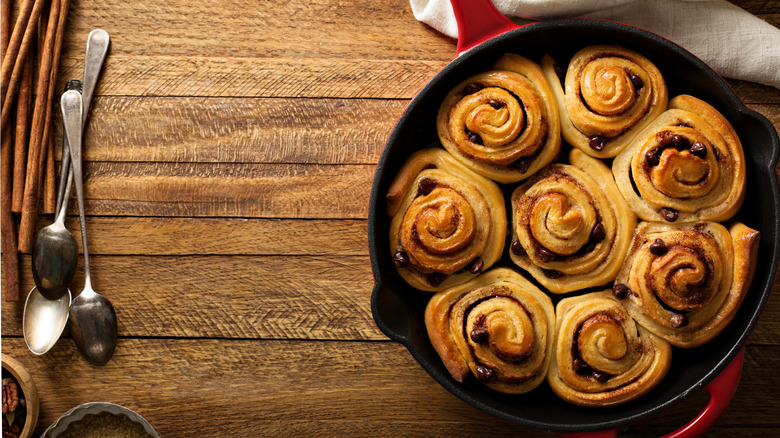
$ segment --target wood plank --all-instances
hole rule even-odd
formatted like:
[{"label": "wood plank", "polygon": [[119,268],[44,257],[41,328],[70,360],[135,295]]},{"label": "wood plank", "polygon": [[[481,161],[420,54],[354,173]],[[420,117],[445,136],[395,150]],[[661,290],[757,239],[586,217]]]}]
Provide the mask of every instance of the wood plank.
[{"label": "wood plank", "polygon": [[402,60],[406,59],[451,60],[455,53],[454,40],[444,36],[414,18],[408,0],[375,0],[368,5],[360,0],[292,0],[285,2],[269,0],[205,0],[194,2],[171,0],[158,4],[143,2],[124,2],[120,8],[111,0],[93,0],[86,4],[77,3],[69,17],[69,31],[63,42],[64,58],[82,58],[88,32],[97,27],[104,27],[112,36],[111,56],[173,56],[185,59],[197,56],[212,58],[245,58],[260,63],[270,58],[301,59],[305,58]]},{"label": "wood plank", "polygon": [[[452,396],[425,373],[402,346],[388,342],[233,341],[220,340],[120,339],[114,358],[104,367],[88,367],[69,339],[61,340],[47,355],[36,357],[27,352],[22,339],[7,338],[3,351],[22,361],[32,373],[42,400],[38,433],[68,409],[85,400],[109,401],[130,407],[148,419],[162,436],[286,436],[290,430],[301,431],[300,436],[318,435],[314,427],[325,427],[324,431],[354,435],[376,428],[379,436],[398,436],[392,429],[415,436],[441,436],[450,431],[460,431],[455,436],[483,436],[487,427],[495,436],[555,436],[496,419],[471,407]],[[778,401],[770,389],[780,384],[776,370],[780,363],[776,348],[748,349],[748,359],[736,397],[717,426],[735,429],[771,430],[780,426],[777,415]],[[684,404],[643,423],[641,427],[678,427],[694,415],[699,407]]]},{"label": "wood plank", "polygon": [[90,112],[91,118],[85,134],[84,159],[88,161],[119,161],[200,162],[330,164],[376,164],[389,134],[408,102],[404,100],[346,99],[287,99],[163,97],[101,96],[94,99]]},{"label": "wood plank", "polygon": [[[370,98],[409,99],[449,62],[443,61],[408,60],[390,61],[358,58],[354,59],[266,58],[219,58],[168,56],[134,56],[108,55],[96,93],[104,95],[159,96],[211,96],[295,98]],[[80,77],[84,62],[77,58],[65,58],[60,63],[61,74],[57,89],[62,89],[68,77]]]},{"label": "wood plank", "polygon": [[[85,162],[85,207],[88,215],[111,216],[149,216],[228,217],[334,219],[363,219],[367,217],[370,192],[375,170],[374,165],[306,165],[226,163],[135,163]],[[71,212],[75,213],[75,203],[71,203]]]},{"label": "wood plank", "polygon": [[[91,217],[87,218],[90,255],[137,255],[141,256],[180,255],[324,255],[341,256],[368,255],[367,223],[363,220],[306,220],[282,219],[134,217]],[[67,217],[66,226],[76,238],[81,253],[81,241],[77,217]],[[38,223],[39,228],[49,225],[54,219],[42,218]]]},{"label": "wood plank", "polygon": [[[373,281],[369,259],[364,256],[287,256],[247,257],[195,256],[189,257],[98,256],[90,258],[93,288],[107,297],[116,308],[119,336],[142,337],[154,336],[207,338],[387,340],[374,323],[370,308],[370,299]],[[23,300],[2,305],[2,329],[4,335],[21,335]],[[29,256],[21,259],[22,278],[20,282],[24,297],[33,286]],[[76,294],[84,287],[81,261],[70,289]]]},{"label": "wood plank", "polygon": [[[91,265],[94,288],[109,298],[117,310],[120,336],[144,337],[151,336],[208,338],[381,340],[386,338],[376,327],[370,308],[373,279],[369,258],[365,256],[287,256],[195,256],[181,257],[159,256],[94,256]],[[749,345],[780,346],[780,286],[777,282],[773,290],[775,298],[770,299],[757,326],[749,339]],[[2,305],[2,331],[8,335],[21,335],[23,301]],[[21,286],[25,294],[33,287],[29,257],[21,257]],[[71,287],[76,294],[84,283],[80,264]]]}]

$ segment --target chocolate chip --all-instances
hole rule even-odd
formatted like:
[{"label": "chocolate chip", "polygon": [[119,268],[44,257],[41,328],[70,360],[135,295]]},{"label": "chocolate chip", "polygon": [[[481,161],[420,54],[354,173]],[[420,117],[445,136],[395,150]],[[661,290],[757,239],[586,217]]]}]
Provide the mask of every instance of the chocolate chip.
[{"label": "chocolate chip", "polygon": [[489,335],[488,330],[483,326],[477,326],[471,331],[470,336],[471,340],[477,343],[483,343],[488,339]]},{"label": "chocolate chip", "polygon": [[626,299],[631,293],[630,288],[626,284],[622,283],[614,283],[612,291],[614,297],[620,300]]},{"label": "chocolate chip", "polygon": [[467,84],[462,91],[467,95],[473,94],[484,88],[484,85],[478,82],[475,82]]},{"label": "chocolate chip", "polygon": [[511,244],[511,250],[513,254],[520,256],[525,256],[527,253],[521,242],[518,240],[514,240]]},{"label": "chocolate chip", "polygon": [[656,238],[652,244],[648,247],[652,255],[661,256],[668,252],[668,248],[664,241],[660,238]]},{"label": "chocolate chip", "polygon": [[676,313],[675,312],[670,319],[671,324],[673,328],[678,328],[686,326],[689,322],[687,316],[683,314]]},{"label": "chocolate chip", "polygon": [[597,223],[594,227],[591,233],[590,237],[593,241],[597,242],[601,242],[606,237],[606,233],[604,227],[601,223]]},{"label": "chocolate chip", "polygon": [[670,208],[664,207],[659,210],[659,214],[661,215],[663,219],[669,222],[673,222],[677,220],[678,216],[678,212],[675,210]]},{"label": "chocolate chip", "polygon": [[555,270],[547,269],[542,269],[543,274],[547,277],[551,279],[557,279],[563,276],[564,274],[559,271]]},{"label": "chocolate chip", "polygon": [[594,371],[591,375],[594,379],[602,383],[603,383],[609,380],[611,376],[609,374],[602,372],[598,371]]},{"label": "chocolate chip", "polygon": [[640,90],[645,86],[644,82],[640,76],[634,73],[629,73],[629,77],[634,86],[636,90]]},{"label": "chocolate chip", "polygon": [[530,166],[533,161],[533,157],[522,157],[511,163],[511,167],[515,168],[521,173],[526,173]]},{"label": "chocolate chip", "polygon": [[470,142],[481,145],[483,144],[481,137],[477,134],[469,130],[466,130],[466,135],[468,138]]},{"label": "chocolate chip", "polygon": [[493,376],[494,372],[492,369],[482,365],[478,365],[476,368],[476,375],[478,379],[482,381],[486,381],[488,380]]},{"label": "chocolate chip", "polygon": [[427,282],[433,287],[437,287],[444,281],[445,277],[445,275],[440,273],[435,272],[427,275]]},{"label": "chocolate chip", "polygon": [[676,134],[672,136],[672,141],[675,147],[678,151],[681,151],[685,149],[688,149],[690,145],[690,140],[683,136]]},{"label": "chocolate chip", "polygon": [[591,367],[581,358],[578,357],[573,359],[573,368],[576,373],[580,375],[590,375],[593,371]]},{"label": "chocolate chip", "polygon": [[490,106],[494,108],[495,109],[499,109],[505,106],[505,105],[503,102],[492,99],[491,98],[488,102]]},{"label": "chocolate chip", "polygon": [[426,177],[424,177],[419,181],[418,186],[418,193],[425,195],[429,194],[437,185],[436,181]]},{"label": "chocolate chip", "polygon": [[564,85],[565,81],[566,69],[565,67],[561,65],[556,63],[553,68],[561,83],[561,85]]},{"label": "chocolate chip", "polygon": [[398,267],[403,267],[408,265],[409,261],[409,259],[407,255],[404,250],[400,249],[393,255],[393,260],[394,264]]},{"label": "chocolate chip", "polygon": [[590,148],[591,148],[596,151],[602,151],[604,148],[606,144],[606,138],[600,135],[596,135],[598,136],[591,137],[589,143]]},{"label": "chocolate chip", "polygon": [[658,165],[660,161],[660,158],[657,150],[653,149],[654,150],[647,151],[645,155],[645,158],[648,165],[652,167]]},{"label": "chocolate chip", "polygon": [[538,252],[538,257],[544,262],[549,262],[555,259],[555,253],[542,246],[541,245],[538,249],[537,254]]},{"label": "chocolate chip", "polygon": [[484,266],[484,260],[479,257],[478,257],[469,265],[468,272],[472,273],[473,274],[477,274],[481,272]]},{"label": "chocolate chip", "polygon": [[705,158],[707,154],[707,150],[705,145],[699,141],[695,142],[691,145],[690,152],[694,155],[700,158]]}]

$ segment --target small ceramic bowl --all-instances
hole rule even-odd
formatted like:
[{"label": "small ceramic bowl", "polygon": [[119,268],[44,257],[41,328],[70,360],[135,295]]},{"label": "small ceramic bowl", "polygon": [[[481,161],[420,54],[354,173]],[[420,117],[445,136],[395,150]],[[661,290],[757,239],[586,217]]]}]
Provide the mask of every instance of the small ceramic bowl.
[{"label": "small ceramic bowl", "polygon": [[24,425],[20,433],[20,438],[27,438],[31,437],[37,423],[39,411],[39,401],[36,387],[31,375],[23,365],[15,359],[3,353],[2,358],[2,378],[11,377],[18,383],[19,398],[23,397],[26,405],[26,413],[24,421]]},{"label": "small ceramic bowl", "polygon": [[137,413],[123,406],[117,404],[105,402],[91,402],[76,406],[62,415],[44,431],[41,438],[56,438],[66,431],[74,424],[82,420],[87,416],[101,414],[105,413],[124,416],[129,419],[134,423],[141,425],[144,431],[152,438],[159,438],[159,435],[147,420]]}]

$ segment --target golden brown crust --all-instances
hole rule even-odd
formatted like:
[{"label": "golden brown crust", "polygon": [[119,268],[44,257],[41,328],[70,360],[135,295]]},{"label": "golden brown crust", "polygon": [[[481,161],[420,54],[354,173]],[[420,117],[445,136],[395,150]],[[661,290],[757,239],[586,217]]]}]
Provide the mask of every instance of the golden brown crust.
[{"label": "golden brown crust", "polygon": [[390,251],[399,273],[412,286],[423,291],[438,291],[469,280],[488,268],[499,259],[504,247],[507,225],[503,194],[495,183],[470,171],[441,148],[419,150],[407,160],[387,193],[388,211],[392,217],[390,229]]},{"label": "golden brown crust", "polygon": [[644,394],[657,385],[667,373],[671,363],[671,348],[669,344],[636,324],[623,307],[608,290],[561,300],[556,307],[556,335],[553,355],[547,379],[554,393],[566,401],[583,406],[608,406],[626,402]]},{"label": "golden brown crust", "polygon": [[541,64],[558,102],[563,139],[568,143],[589,155],[600,158],[614,157],[632,141],[633,137],[666,109],[668,98],[667,88],[662,74],[650,60],[638,53],[620,46],[608,45],[598,45],[584,48],[575,54],[570,61],[566,72],[564,88],[555,71],[556,61],[546,55]]},{"label": "golden brown crust", "polygon": [[513,262],[528,272],[550,292],[563,293],[604,285],[612,281],[619,270],[630,243],[637,218],[623,200],[607,166],[598,160],[575,149],[570,152],[570,164],[552,164],[543,169],[514,191],[511,199],[512,209],[512,243],[510,255]]},{"label": "golden brown crust", "polygon": [[733,318],[744,298],[751,281],[756,258],[759,233],[740,223],[733,224],[730,230],[716,222],[704,222],[672,224],[652,222],[642,222],[637,227],[628,257],[615,281],[615,285],[626,285],[630,291],[623,304],[639,324],[678,347],[687,348],[698,346],[709,341],[723,331]]},{"label": "golden brown crust", "polygon": [[[612,171],[623,196],[638,216],[646,221],[694,221],[701,220],[722,221],[730,219],[739,209],[743,201],[746,182],[745,160],[742,145],[730,124],[714,107],[692,96],[680,95],[670,101],[669,108],[636,137],[634,144],[619,154],[613,162]],[[669,217],[668,211],[675,212]]]},{"label": "golden brown crust", "polygon": [[515,54],[508,54],[501,57],[491,70],[472,76],[453,88],[442,103],[437,116],[437,130],[442,145],[457,159],[472,170],[486,177],[502,183],[509,183],[521,180],[558,157],[561,142],[559,118],[552,91],[539,65],[528,59]]},{"label": "golden brown crust", "polygon": [[525,393],[535,388],[544,380],[551,357],[554,321],[554,310],[550,298],[518,273],[506,268],[498,268],[485,273],[469,282],[438,293],[428,303],[425,314],[425,322],[430,340],[450,373],[458,381],[463,381],[472,373],[485,385],[500,392],[511,393]]}]

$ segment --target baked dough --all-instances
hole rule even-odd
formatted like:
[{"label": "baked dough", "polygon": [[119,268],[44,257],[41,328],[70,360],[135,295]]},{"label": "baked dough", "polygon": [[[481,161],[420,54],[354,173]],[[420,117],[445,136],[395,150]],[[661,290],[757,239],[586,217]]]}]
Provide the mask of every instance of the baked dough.
[{"label": "baked dough", "polygon": [[639,324],[678,347],[688,348],[698,346],[709,341],[722,331],[733,318],[744,298],[753,276],[759,241],[759,232],[737,222],[728,229],[719,223],[707,222],[672,224],[656,222],[642,222],[637,227],[628,256],[615,282],[615,289],[623,289],[625,296],[624,305]]},{"label": "baked dough", "polygon": [[511,199],[512,211],[512,240],[510,255],[513,262],[528,272],[551,293],[564,293],[607,284],[615,278],[627,252],[636,223],[636,217],[622,198],[608,167],[599,160],[588,156],[577,149],[572,149],[569,156],[570,164],[550,164],[513,191]]},{"label": "baked dough", "polygon": [[562,136],[565,141],[589,155],[600,158],[612,158],[633,141],[633,137],[667,108],[668,91],[662,74],[650,60],[636,52],[617,45],[597,45],[587,47],[576,53],[569,62],[563,86],[556,70],[556,61],[547,54],[542,60],[541,65],[555,95],[560,114]]},{"label": "baked dough", "polygon": [[663,379],[670,367],[672,350],[668,343],[636,324],[623,307],[612,295],[612,291],[606,290],[563,299],[556,305],[556,335],[553,355],[547,379],[554,393],[564,400],[578,405],[603,407],[626,402],[647,393]]},{"label": "baked dough", "polygon": [[707,220],[720,222],[730,219],[740,208],[744,197],[746,182],[745,158],[741,143],[734,129],[720,112],[702,100],[688,95],[680,95],[670,101],[669,108],[639,135],[632,146],[624,150],[615,158],[612,168],[615,179],[625,199],[640,218],[649,221],[690,221]]},{"label": "baked dough", "polygon": [[387,195],[388,214],[392,217],[389,233],[391,254],[399,273],[412,286],[423,291],[437,291],[465,282],[487,269],[501,257],[506,238],[507,222],[504,197],[498,186],[492,181],[469,170],[443,149],[431,148],[415,152],[407,161],[392,183]]},{"label": "baked dough", "polygon": [[426,307],[425,322],[429,338],[452,376],[461,383],[470,374],[474,374],[482,383],[495,390],[507,393],[525,393],[537,387],[545,378],[551,357],[554,322],[554,310],[550,298],[521,275],[507,268],[496,268],[467,283],[449,289],[433,296]]},{"label": "baked dough", "polygon": [[450,91],[440,107],[437,117],[437,131],[441,143],[453,156],[475,172],[501,183],[512,183],[528,177],[540,168],[556,159],[559,153],[561,141],[558,111],[551,89],[539,65],[532,61],[519,55],[508,54],[501,57],[490,71],[483,72],[466,79]]}]

